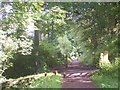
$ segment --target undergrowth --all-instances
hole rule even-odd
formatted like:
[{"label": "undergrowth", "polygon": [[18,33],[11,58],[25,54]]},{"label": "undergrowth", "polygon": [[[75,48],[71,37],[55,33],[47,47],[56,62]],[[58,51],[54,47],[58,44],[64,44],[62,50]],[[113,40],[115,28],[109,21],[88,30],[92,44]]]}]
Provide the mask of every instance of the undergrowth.
[{"label": "undergrowth", "polygon": [[58,75],[55,75],[51,76],[44,76],[33,82],[29,87],[32,88],[61,88],[61,77]]},{"label": "undergrowth", "polygon": [[106,67],[102,66],[104,67],[100,67],[100,71],[91,76],[91,78],[94,82],[95,80],[96,85],[100,88],[118,88],[119,86],[118,82],[119,84],[119,79],[118,81],[119,77],[118,79],[119,72],[120,66],[119,68],[120,62],[120,58],[117,58],[115,62],[116,63],[110,64],[112,65],[108,67],[104,66]]}]

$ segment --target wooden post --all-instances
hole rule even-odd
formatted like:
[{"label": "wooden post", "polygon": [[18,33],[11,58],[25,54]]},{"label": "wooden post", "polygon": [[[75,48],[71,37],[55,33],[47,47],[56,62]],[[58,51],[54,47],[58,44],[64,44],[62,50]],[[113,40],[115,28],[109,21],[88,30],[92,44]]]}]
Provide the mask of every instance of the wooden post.
[{"label": "wooden post", "polygon": [[39,30],[35,30],[34,33],[34,44],[37,48],[39,45],[39,39],[40,35]]},{"label": "wooden post", "polygon": [[104,53],[101,53],[100,56],[100,60],[99,64],[100,66],[103,65],[110,65],[111,64],[108,58],[108,51],[104,51]]},{"label": "wooden post", "polygon": [[39,39],[40,35],[39,30],[35,30],[34,33],[34,45],[35,57],[35,61],[36,69],[36,73],[38,73],[40,68],[40,64],[39,55]]},{"label": "wooden post", "polygon": [[100,60],[104,60],[103,55],[103,53],[101,53],[100,56]]},{"label": "wooden post", "polygon": [[103,56],[104,60],[108,61],[108,51],[104,51],[104,52]]}]

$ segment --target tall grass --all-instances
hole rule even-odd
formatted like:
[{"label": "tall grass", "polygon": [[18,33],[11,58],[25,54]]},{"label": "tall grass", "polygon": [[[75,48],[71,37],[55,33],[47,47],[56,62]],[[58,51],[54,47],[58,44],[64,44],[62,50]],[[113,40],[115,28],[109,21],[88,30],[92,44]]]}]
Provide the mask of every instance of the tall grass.
[{"label": "tall grass", "polygon": [[95,74],[91,77],[94,82],[95,80],[96,85],[100,88],[118,88],[118,78],[113,78],[109,76],[111,75],[99,74]]},{"label": "tall grass", "polygon": [[44,76],[33,82],[30,86],[30,88],[61,88],[61,76],[57,75],[54,75],[50,76]]}]

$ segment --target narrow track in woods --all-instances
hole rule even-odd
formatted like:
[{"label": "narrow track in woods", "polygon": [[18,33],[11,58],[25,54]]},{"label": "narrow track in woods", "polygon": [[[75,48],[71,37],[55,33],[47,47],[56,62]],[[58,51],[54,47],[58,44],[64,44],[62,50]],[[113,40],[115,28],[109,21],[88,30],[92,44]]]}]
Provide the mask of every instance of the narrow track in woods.
[{"label": "narrow track in woods", "polygon": [[94,67],[88,66],[90,65],[85,65],[81,63],[77,60],[73,60],[71,64],[68,65],[68,68],[62,68],[58,70],[62,75],[66,77],[63,77],[62,82],[62,88],[98,88],[94,85],[96,84],[90,79],[91,74],[95,72],[96,71],[98,70]]}]

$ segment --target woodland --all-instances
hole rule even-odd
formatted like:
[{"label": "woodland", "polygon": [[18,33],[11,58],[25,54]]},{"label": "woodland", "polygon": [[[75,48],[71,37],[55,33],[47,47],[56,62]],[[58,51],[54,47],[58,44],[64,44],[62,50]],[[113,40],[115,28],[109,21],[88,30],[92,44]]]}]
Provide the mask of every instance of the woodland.
[{"label": "woodland", "polygon": [[[118,2],[41,2],[32,2],[26,1],[28,2],[0,2],[0,88],[4,90],[5,89],[28,88],[62,88],[61,81],[62,83],[62,74],[52,69],[55,68],[68,68],[73,59],[77,59],[80,63],[94,67],[100,71],[93,73],[90,77],[95,84],[99,88],[117,88],[120,86],[119,81],[118,75],[119,77],[120,53],[120,3]],[[108,52],[108,60],[104,59],[101,63],[100,61],[102,57],[100,55],[104,54],[104,52]]]}]

